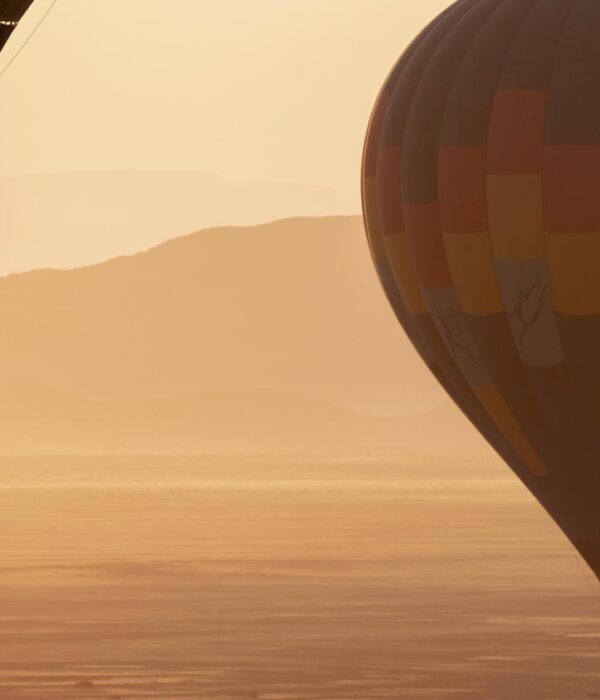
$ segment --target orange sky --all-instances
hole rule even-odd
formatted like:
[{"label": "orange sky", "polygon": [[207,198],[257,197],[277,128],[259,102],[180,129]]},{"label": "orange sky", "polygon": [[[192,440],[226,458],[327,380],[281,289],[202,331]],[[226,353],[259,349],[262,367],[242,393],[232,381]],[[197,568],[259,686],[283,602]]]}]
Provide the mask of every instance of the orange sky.
[{"label": "orange sky", "polygon": [[[334,187],[345,203],[358,206],[358,170],[363,137],[373,100],[389,68],[416,32],[448,3],[444,0],[307,0],[60,0],[20,57],[0,79],[0,173],[108,170],[197,170],[252,180],[301,182]],[[51,0],[38,0],[5,50],[4,63],[48,6]]]}]

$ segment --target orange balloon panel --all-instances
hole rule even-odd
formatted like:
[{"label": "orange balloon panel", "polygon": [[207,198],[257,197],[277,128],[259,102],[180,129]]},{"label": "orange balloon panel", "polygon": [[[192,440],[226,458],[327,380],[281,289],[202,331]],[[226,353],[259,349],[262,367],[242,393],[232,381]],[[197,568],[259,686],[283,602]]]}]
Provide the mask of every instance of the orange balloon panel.
[{"label": "orange balloon panel", "polygon": [[382,283],[399,320],[427,364],[456,403],[550,513],[596,573],[600,577],[600,3],[596,0],[459,0],[432,22],[412,43],[391,72],[377,100],[368,130],[363,165],[363,209],[370,247]]}]

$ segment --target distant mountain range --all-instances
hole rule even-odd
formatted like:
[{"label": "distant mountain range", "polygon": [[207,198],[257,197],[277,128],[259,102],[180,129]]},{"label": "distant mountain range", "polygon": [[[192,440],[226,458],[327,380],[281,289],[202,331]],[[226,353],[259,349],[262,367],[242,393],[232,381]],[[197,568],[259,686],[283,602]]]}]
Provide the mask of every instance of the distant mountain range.
[{"label": "distant mountain range", "polygon": [[0,452],[109,451],[242,452],[414,452],[481,451],[486,446],[440,390],[400,330],[375,277],[359,217],[288,219],[254,227],[213,229],[174,239],[147,252],[69,271],[41,270],[0,278],[0,425]]},{"label": "distant mountain range", "polygon": [[289,216],[323,216],[335,214],[357,214],[359,210],[344,204],[332,189],[305,184],[260,182],[226,179],[208,173],[178,172],[97,172],[36,174],[0,177],[0,275],[43,267],[73,268],[149,248],[161,242],[195,230],[223,225],[241,225],[256,224]]}]

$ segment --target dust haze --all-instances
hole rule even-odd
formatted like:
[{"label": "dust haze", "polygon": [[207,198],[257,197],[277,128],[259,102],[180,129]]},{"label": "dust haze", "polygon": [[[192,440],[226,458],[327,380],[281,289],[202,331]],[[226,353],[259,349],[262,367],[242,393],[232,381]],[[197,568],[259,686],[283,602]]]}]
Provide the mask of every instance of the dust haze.
[{"label": "dust haze", "polygon": [[[447,4],[440,0],[408,5],[392,0],[307,2],[186,0],[60,0],[0,81],[0,392],[0,550],[0,698],[339,700],[380,698],[530,700],[600,697],[600,608],[597,583],[554,524],[440,389],[400,329],[373,271],[359,213],[360,152],[371,106],[386,73],[419,28]],[[51,3],[38,0],[2,53],[1,70]]]}]

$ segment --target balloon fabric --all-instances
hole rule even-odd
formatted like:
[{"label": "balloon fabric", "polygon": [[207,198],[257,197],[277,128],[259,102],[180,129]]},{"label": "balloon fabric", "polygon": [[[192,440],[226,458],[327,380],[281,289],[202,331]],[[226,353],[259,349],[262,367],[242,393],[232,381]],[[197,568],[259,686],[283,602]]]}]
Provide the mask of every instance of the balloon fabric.
[{"label": "balloon fabric", "polygon": [[380,93],[371,118],[364,151],[362,184],[364,217],[371,251],[382,284],[398,319],[429,368],[456,403],[547,510],[595,572],[600,577],[600,3],[596,0],[459,0],[433,21],[410,45],[390,73]]},{"label": "balloon fabric", "polygon": [[2,49],[22,17],[34,0],[0,0],[0,50]]}]

